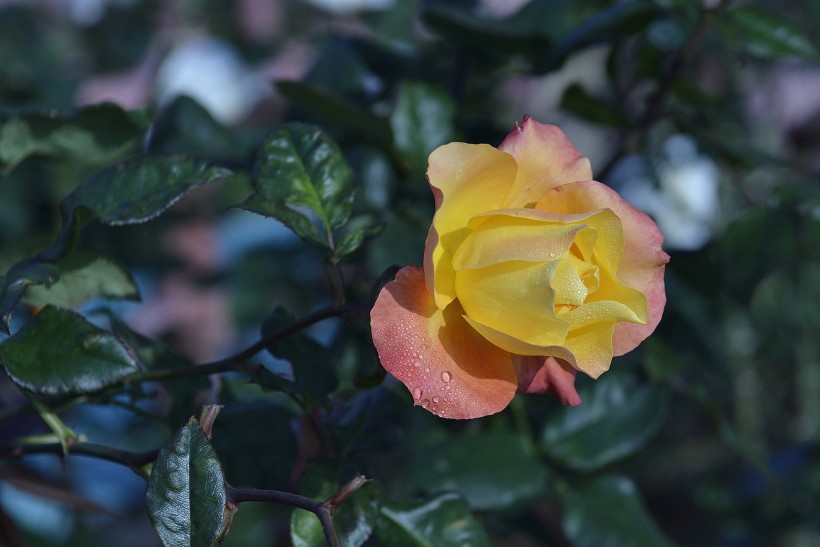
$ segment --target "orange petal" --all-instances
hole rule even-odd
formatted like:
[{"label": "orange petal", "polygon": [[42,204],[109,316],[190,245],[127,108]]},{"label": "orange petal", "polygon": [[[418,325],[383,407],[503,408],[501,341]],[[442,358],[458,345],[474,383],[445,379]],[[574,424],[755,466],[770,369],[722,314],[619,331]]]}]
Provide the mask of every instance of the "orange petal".
[{"label": "orange petal", "polygon": [[451,143],[440,147],[430,154],[427,175],[434,194],[436,211],[425,246],[424,269],[427,276],[427,285],[439,309],[444,309],[456,298],[452,262],[453,255],[469,232],[467,222],[474,216],[500,207],[516,179],[517,164],[510,155],[488,145],[474,145],[462,143]]},{"label": "orange petal", "polygon": [[647,298],[648,324],[618,323],[615,328],[613,343],[613,355],[623,355],[636,347],[654,331],[660,320],[666,301],[664,282],[664,269],[670,258],[662,249],[663,238],[657,226],[652,219],[626,202],[612,189],[596,181],[583,181],[557,187],[545,195],[536,205],[536,209],[562,214],[574,214],[608,207],[621,219],[624,237],[624,252],[617,271],[617,278],[627,285],[642,292]]},{"label": "orange petal", "polygon": [[541,124],[526,116],[521,124],[517,124],[513,130],[500,145],[499,149],[512,155],[518,163],[518,171],[515,183],[506,198],[504,207],[531,207],[546,192],[559,185],[592,179],[592,174],[590,164],[587,158],[578,151],[564,133],[557,126]]},{"label": "orange petal", "polygon": [[519,379],[519,393],[552,393],[557,396],[560,402],[565,405],[574,406],[581,404],[581,399],[575,388],[574,383],[576,372],[572,365],[563,360],[552,357],[534,357],[530,356],[516,359],[514,363]]},{"label": "orange petal", "polygon": [[382,365],[408,388],[416,404],[442,417],[460,419],[475,418],[499,412],[507,406],[515,394],[518,384],[511,354],[491,344],[467,324],[462,317],[463,311],[458,303],[454,303],[443,312],[438,309],[425,283],[423,270],[418,267],[404,267],[398,273],[395,279],[383,288],[371,312],[371,326],[373,339]]}]

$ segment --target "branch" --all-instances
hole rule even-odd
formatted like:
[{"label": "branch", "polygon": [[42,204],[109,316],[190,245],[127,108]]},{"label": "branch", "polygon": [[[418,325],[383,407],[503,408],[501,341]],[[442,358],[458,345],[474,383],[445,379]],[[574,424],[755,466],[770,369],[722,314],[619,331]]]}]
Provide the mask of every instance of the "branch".
[{"label": "branch", "polygon": [[670,64],[665,76],[660,82],[658,87],[648,99],[646,108],[633,128],[621,136],[614,152],[599,173],[597,179],[604,182],[614,167],[637,141],[654,123],[675,82],[683,69],[699,46],[706,33],[713,23],[719,11],[723,8],[725,1],[720,1],[717,6],[703,11],[698,26],[681,49],[677,51]]},{"label": "branch", "polygon": [[255,367],[248,365],[247,361],[268,346],[288,336],[326,319],[355,314],[370,309],[365,305],[351,305],[345,306],[322,308],[262,338],[242,351],[223,359],[186,368],[175,368],[150,370],[132,375],[124,379],[124,382],[140,382],[154,380],[164,380],[185,377],[206,375],[230,372],[253,371]]},{"label": "branch", "polygon": [[[158,449],[141,453],[133,453],[112,448],[107,446],[82,442],[76,442],[71,445],[69,455],[81,455],[94,457],[121,464],[131,468],[140,475],[144,476],[140,470],[143,466],[154,461],[158,454]],[[26,444],[3,447],[0,451],[0,458],[18,459],[26,455],[39,454],[52,454],[63,456],[63,446],[59,443],[49,443],[45,444]]]},{"label": "branch", "polygon": [[246,501],[254,501],[283,504],[309,511],[315,514],[322,525],[327,543],[331,547],[340,547],[339,539],[333,523],[332,516],[341,504],[369,480],[362,475],[358,474],[343,486],[331,497],[323,501],[296,494],[272,490],[242,489],[228,486],[227,495],[229,502],[237,505]]}]

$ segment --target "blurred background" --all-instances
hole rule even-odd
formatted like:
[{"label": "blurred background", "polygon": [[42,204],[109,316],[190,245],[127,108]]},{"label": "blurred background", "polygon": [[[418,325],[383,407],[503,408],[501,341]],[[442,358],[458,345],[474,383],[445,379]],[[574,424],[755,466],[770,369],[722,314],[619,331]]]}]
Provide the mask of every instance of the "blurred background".
[{"label": "blurred background", "polygon": [[[820,546],[820,121],[820,3],[810,0],[765,1],[416,0],[0,0],[0,272],[51,244],[60,226],[59,201],[96,170],[136,151],[192,154],[250,174],[256,148],[271,128],[289,120],[318,124],[337,140],[356,176],[355,222],[382,226],[343,265],[348,301],[365,301],[378,278],[393,265],[419,264],[433,206],[424,177],[427,154],[438,145],[455,140],[497,145],[523,115],[560,126],[591,161],[594,175],[654,218],[666,239],[668,308],[656,334],[596,383],[578,376],[584,406],[565,410],[547,397],[522,396],[503,414],[470,423],[446,422],[412,406],[410,396],[379,370],[366,322],[329,321],[310,330],[311,343],[325,351],[339,381],[328,390],[331,412],[300,408],[240,376],[147,387],[146,392],[109,394],[70,405],[62,419],[91,440],[135,452],[157,448],[204,401],[226,403],[215,440],[232,484],[305,491],[304,477],[339,477],[356,467],[376,479],[367,503],[409,502],[452,490],[461,493],[483,540],[495,545],[657,545],[659,536],[682,546]],[[247,175],[198,189],[152,223],[116,228],[93,224],[83,233],[82,245],[114,254],[127,266],[140,288],[142,303],[91,301],[75,306],[90,317],[114,316],[194,363],[222,358],[257,339],[260,324],[277,304],[299,316],[333,301],[322,254],[270,219],[232,208],[252,191]],[[144,481],[127,468],[94,458],[41,455],[0,462],[0,543],[12,545],[159,545],[145,511]],[[244,504],[225,545],[310,545],[291,535],[289,508]],[[27,399],[5,376],[0,381],[0,442],[48,431],[36,415],[16,412]],[[363,533],[349,544],[391,544],[389,532]],[[289,362],[266,357],[265,367],[290,375]],[[622,519],[616,510],[626,499],[638,507]],[[25,323],[26,313],[16,314],[12,330]]]}]

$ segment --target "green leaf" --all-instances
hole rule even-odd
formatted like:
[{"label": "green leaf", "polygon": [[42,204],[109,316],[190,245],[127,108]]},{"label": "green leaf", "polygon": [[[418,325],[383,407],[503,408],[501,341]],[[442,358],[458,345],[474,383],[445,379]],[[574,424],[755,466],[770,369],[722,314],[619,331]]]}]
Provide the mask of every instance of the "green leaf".
[{"label": "green leaf", "polygon": [[29,260],[14,265],[7,273],[0,287],[0,331],[9,335],[9,325],[11,317],[19,302],[31,285],[42,285],[49,286],[58,280],[60,275],[60,269],[52,264]]},{"label": "green leaf", "polygon": [[33,306],[42,307],[49,304],[66,308],[75,308],[88,300],[98,297],[122,300],[140,300],[139,292],[132,277],[123,264],[113,257],[86,250],[78,250],[54,264],[60,271],[59,279],[47,287],[43,285],[34,285],[29,287],[24,298],[25,302]]},{"label": "green leaf", "polygon": [[306,242],[322,248],[327,248],[328,244],[327,238],[321,234],[311,218],[298,211],[291,209],[286,203],[270,201],[258,194],[254,194],[237,206],[242,209],[256,214],[278,220],[288,227]]},{"label": "green leaf", "polygon": [[[265,211],[282,222],[306,241],[326,244],[327,234],[340,227],[347,221],[351,211],[354,187],[350,168],[335,142],[319,128],[303,124],[287,124],[275,130],[269,135],[258,154],[254,184],[258,195],[249,202],[256,208],[248,208],[248,201],[241,207],[263,214],[260,200],[265,204]],[[314,222],[315,218],[323,227],[324,237],[319,237]]]},{"label": "green leaf", "polygon": [[16,333],[0,345],[0,362],[15,383],[35,393],[51,395],[78,394],[94,392],[138,371],[138,361],[130,349],[114,334],[97,328],[81,316],[68,310],[47,306]]},{"label": "green leaf", "polygon": [[534,67],[534,73],[543,74],[560,68],[568,57],[574,53],[590,46],[608,42],[638,33],[655,20],[659,8],[650,2],[643,0],[635,0],[616,3],[606,8],[599,10],[563,37],[552,49],[550,55]]},{"label": "green leaf", "polygon": [[520,54],[534,61],[542,59],[550,49],[550,41],[546,36],[525,28],[515,22],[500,21],[480,17],[470,11],[440,2],[427,2],[421,12],[421,17],[426,25],[451,40],[467,44],[475,48],[493,53]]},{"label": "green leaf", "polygon": [[371,139],[378,144],[389,147],[392,142],[392,136],[388,120],[369,111],[321,87],[298,81],[276,81],[276,88],[289,99],[307,108],[316,114],[324,123],[333,124],[356,132]]},{"label": "green leaf", "polygon": [[192,418],[162,447],[148,479],[147,498],[148,513],[158,535],[166,547],[208,547],[222,532],[227,499],[225,481],[220,462],[198,422]]},{"label": "green leaf", "polygon": [[366,238],[373,237],[381,233],[384,228],[384,223],[377,223],[348,231],[337,245],[334,253],[339,257],[343,257],[351,254],[360,248]]},{"label": "green leaf", "polygon": [[466,502],[455,494],[450,493],[439,496],[428,501],[404,503],[393,503],[382,506],[376,530],[376,536],[381,543],[393,547],[481,547],[490,545],[489,539],[480,524],[470,512]]},{"label": "green leaf", "polygon": [[54,157],[63,157],[88,164],[104,164],[115,160],[128,152],[137,149],[146,124],[137,116],[127,112],[112,104],[101,104],[84,108],[67,115],[51,112],[20,114],[13,116],[0,126],[0,163],[4,164],[6,173],[31,155],[44,155]]},{"label": "green leaf", "polygon": [[159,156],[153,155],[139,155],[104,169],[73,191],[62,203],[63,214],[70,214],[80,207],[88,208],[104,225],[125,225],[145,222],[158,216],[195,188],[219,178],[227,177],[232,173],[226,169],[213,167],[208,162],[180,155]]},{"label": "green leaf", "polygon": [[152,128],[149,151],[176,154],[186,154],[205,159],[221,162],[238,162],[243,163],[250,159],[252,150],[243,143],[235,131],[230,131],[215,120],[206,109],[190,97],[180,96],[161,111]]},{"label": "green leaf", "polygon": [[455,107],[449,96],[437,87],[422,82],[403,82],[399,90],[396,105],[390,119],[396,148],[409,162],[417,172],[422,172],[426,169],[428,156],[437,147],[453,140]]},{"label": "green leaf", "polygon": [[663,534],[644,507],[632,482],[625,478],[613,476],[602,476],[574,489],[564,499],[563,529],[574,547],[664,547],[673,545]]},{"label": "green leaf", "polygon": [[765,59],[770,59],[782,57],[796,57],[810,59],[815,58],[817,53],[815,48],[801,30],[789,22],[775,15],[750,6],[742,6],[726,11],[723,17],[719,19],[720,28],[724,35],[733,47],[747,52],[755,56]]},{"label": "green leaf", "polygon": [[633,376],[611,371],[579,391],[584,404],[574,407],[565,407],[548,419],[544,427],[542,438],[542,448],[549,457],[563,465],[579,471],[592,471],[631,454],[646,444],[657,431],[665,419],[667,402],[666,392],[659,386],[638,386]]},{"label": "green leaf", "polygon": [[615,107],[607,104],[592,96],[587,93],[580,84],[574,83],[567,88],[564,93],[561,100],[560,107],[565,110],[581,118],[592,122],[615,127],[626,127],[630,126],[630,121],[622,112]]},{"label": "green leaf", "polygon": [[[254,382],[265,388],[278,390],[302,395],[309,404],[327,404],[327,396],[335,390],[338,385],[338,380],[331,352],[306,334],[298,333],[286,337],[271,345],[267,349],[275,357],[289,361],[292,365],[294,380],[275,375],[262,368],[254,378]],[[277,308],[272,314],[262,321],[262,336],[267,336],[292,323],[295,318],[281,308]]]},{"label": "green leaf", "polygon": [[[358,547],[365,543],[372,534],[378,517],[378,506],[374,488],[370,485],[366,485],[357,491],[339,507],[333,518],[334,525],[342,545],[349,547]],[[312,463],[300,480],[299,493],[316,499],[326,499],[336,493],[349,477],[339,471],[336,466],[329,462],[322,464]],[[291,539],[294,547],[323,547],[327,545],[322,526],[316,515],[308,511],[297,509],[291,515]]]},{"label": "green leaf", "polygon": [[482,432],[449,439],[440,445],[425,451],[423,460],[408,472],[407,483],[427,493],[437,493],[450,490],[461,494],[473,510],[505,509],[517,503],[537,497],[545,492],[547,487],[547,476],[538,459],[527,451],[520,438],[515,433],[501,432]]}]

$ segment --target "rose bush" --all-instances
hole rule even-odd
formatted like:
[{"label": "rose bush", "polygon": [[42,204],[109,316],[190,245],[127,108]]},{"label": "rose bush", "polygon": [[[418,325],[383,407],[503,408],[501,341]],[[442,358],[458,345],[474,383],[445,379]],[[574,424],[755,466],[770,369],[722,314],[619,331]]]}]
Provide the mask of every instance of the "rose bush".
[{"label": "rose bush", "polygon": [[473,418],[498,412],[507,406],[516,392],[554,392],[565,405],[581,403],[573,384],[576,370],[596,378],[608,369],[613,356],[629,352],[656,329],[665,304],[664,269],[670,257],[661,249],[662,237],[654,222],[601,183],[593,181],[589,161],[579,153],[560,129],[525,118],[498,147],[450,142],[431,153],[427,175],[434,195],[436,212],[425,244],[424,267],[406,266],[382,290],[371,313],[372,336],[382,365],[409,389],[415,402],[442,418]]}]

